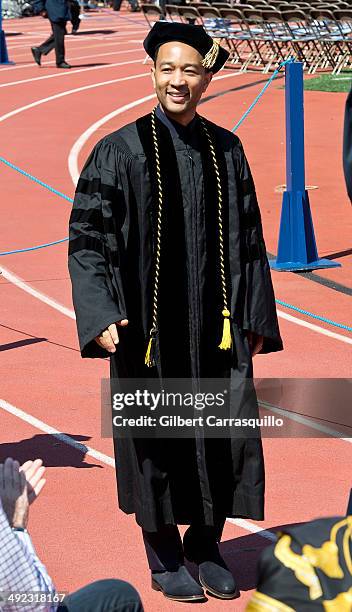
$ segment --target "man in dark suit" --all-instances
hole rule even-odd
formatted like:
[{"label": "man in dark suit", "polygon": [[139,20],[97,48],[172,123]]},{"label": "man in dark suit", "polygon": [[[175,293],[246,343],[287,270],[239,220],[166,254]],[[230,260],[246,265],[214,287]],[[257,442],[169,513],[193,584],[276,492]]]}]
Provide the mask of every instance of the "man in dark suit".
[{"label": "man in dark suit", "polygon": [[65,55],[64,38],[66,31],[66,24],[71,18],[70,12],[67,0],[36,0],[33,4],[34,13],[49,18],[52,30],[51,36],[43,43],[37,47],[32,47],[31,50],[35,61],[40,67],[41,63],[41,56],[46,55],[55,47],[56,61],[56,66],[59,68],[67,69],[72,67],[65,61]]}]

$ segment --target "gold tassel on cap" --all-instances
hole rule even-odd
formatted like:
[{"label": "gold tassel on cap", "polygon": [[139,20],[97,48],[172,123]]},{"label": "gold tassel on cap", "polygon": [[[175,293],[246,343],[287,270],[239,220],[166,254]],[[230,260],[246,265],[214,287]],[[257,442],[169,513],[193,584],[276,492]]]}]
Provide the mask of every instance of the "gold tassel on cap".
[{"label": "gold tassel on cap", "polygon": [[230,323],[230,314],[229,310],[225,309],[222,312],[224,318],[223,325],[223,333],[222,340],[219,346],[220,349],[227,350],[231,348],[232,346],[232,341]]},{"label": "gold tassel on cap", "polygon": [[210,69],[213,67],[217,59],[219,52],[220,44],[220,39],[213,39],[213,44],[211,48],[205,56],[202,62],[202,64],[205,68]]}]

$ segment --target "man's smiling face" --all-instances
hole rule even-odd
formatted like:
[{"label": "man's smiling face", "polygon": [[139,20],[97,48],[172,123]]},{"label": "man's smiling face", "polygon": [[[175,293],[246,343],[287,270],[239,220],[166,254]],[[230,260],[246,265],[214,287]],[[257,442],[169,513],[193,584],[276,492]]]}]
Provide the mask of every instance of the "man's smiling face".
[{"label": "man's smiling face", "polygon": [[157,97],[165,112],[173,119],[185,125],[191,121],[195,114],[197,105],[202,95],[206,90],[212,78],[212,73],[206,71],[202,64],[203,57],[196,49],[184,43],[173,41],[162,45],[158,51],[155,65],[152,69],[152,78]]}]

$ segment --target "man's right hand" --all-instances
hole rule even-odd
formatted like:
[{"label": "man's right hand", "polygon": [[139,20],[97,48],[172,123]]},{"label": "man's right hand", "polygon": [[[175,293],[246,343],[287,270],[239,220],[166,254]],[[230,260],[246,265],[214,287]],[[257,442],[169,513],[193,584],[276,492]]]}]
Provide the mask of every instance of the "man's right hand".
[{"label": "man's right hand", "polygon": [[124,319],[116,323],[111,324],[108,328],[101,332],[101,334],[95,338],[95,340],[99,346],[111,353],[116,352],[116,346],[119,342],[119,337],[117,329],[117,325],[118,326],[124,327],[128,325],[128,319]]}]

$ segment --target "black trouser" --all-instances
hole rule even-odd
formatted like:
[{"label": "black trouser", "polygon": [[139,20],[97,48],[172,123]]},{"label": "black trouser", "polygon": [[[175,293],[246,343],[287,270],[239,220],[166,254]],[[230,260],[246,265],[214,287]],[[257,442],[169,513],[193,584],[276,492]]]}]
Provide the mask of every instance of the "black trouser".
[{"label": "black trouser", "polygon": [[65,55],[64,38],[65,34],[66,22],[65,21],[55,22],[50,21],[52,32],[51,36],[37,48],[46,56],[51,50],[55,48],[56,60],[56,64],[58,65],[65,61]]},{"label": "black trouser", "polygon": [[76,0],[69,0],[68,4],[69,4],[70,11],[71,15],[71,21],[73,29],[74,30],[78,30],[80,25],[80,18],[79,20],[80,12],[80,5],[78,1]]},{"label": "black trouser", "polygon": [[[143,538],[149,567],[153,572],[170,571],[176,571],[178,567],[184,563],[183,547],[181,537],[177,525],[165,525],[156,532],[149,532],[142,529]],[[213,548],[216,543],[220,541],[225,522],[225,518],[219,518],[214,527],[193,524],[188,528],[187,532],[191,537],[193,551],[201,560],[203,556],[205,561],[207,552]]]},{"label": "black trouser", "polygon": [[68,612],[143,612],[143,607],[139,596],[136,590],[129,583],[119,580],[108,579],[98,581],[90,584],[67,596],[59,606],[57,611]]}]

